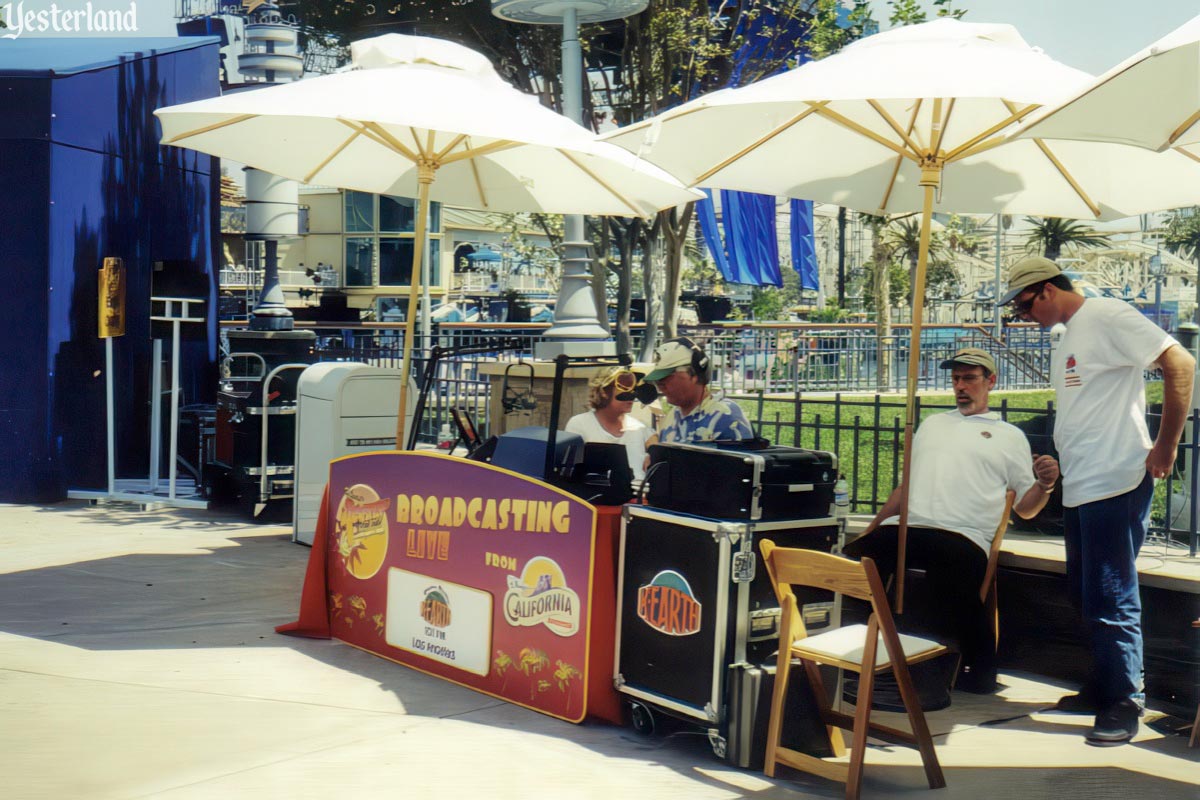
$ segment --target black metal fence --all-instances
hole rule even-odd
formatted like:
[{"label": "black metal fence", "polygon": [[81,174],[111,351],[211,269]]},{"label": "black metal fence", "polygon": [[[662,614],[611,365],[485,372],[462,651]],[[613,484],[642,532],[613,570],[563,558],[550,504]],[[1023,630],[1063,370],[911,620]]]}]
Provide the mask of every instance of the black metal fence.
[{"label": "black metal fence", "polygon": [[[907,366],[907,328],[880,344],[872,326],[751,325],[741,326],[701,326],[680,332],[695,339],[713,358],[713,382],[741,404],[762,436],[775,443],[836,452],[850,486],[853,511],[874,514],[898,482],[903,441],[904,397],[886,392],[903,392]],[[414,358],[414,375],[422,375],[428,349],[517,338],[527,345],[520,350],[488,352],[440,361],[419,430],[419,441],[435,442],[442,426],[451,422],[449,409],[462,406],[473,414],[482,435],[488,436],[492,397],[488,380],[478,369],[484,363],[508,363],[532,357],[535,342],[540,341],[545,325],[454,325],[438,326],[431,338],[421,337]],[[934,327],[923,333],[919,389],[949,391],[948,372],[938,366],[960,346],[979,346],[994,354],[1000,366],[997,389],[1047,389],[1050,343],[1048,334],[1032,326],[1007,327],[1002,341],[995,340],[984,326]],[[1200,437],[1194,413],[1178,457],[1176,473],[1157,486],[1151,535],[1165,541],[1185,544],[1193,557],[1198,549],[1196,511],[1189,499],[1196,495],[1197,472],[1192,469]],[[355,361],[383,367],[401,367],[404,326],[395,324],[363,325],[317,329],[316,356],[323,361]],[[1005,399],[993,408],[1028,434],[1033,452],[1055,454],[1052,439],[1053,402],[1041,407],[1022,407]],[[1061,533],[1061,499],[1056,492],[1045,510],[1028,525],[1051,534]],[[953,407],[918,398],[917,419]],[[880,352],[888,352],[890,366],[881,379],[878,370]],[[634,351],[641,345],[642,329],[634,328]],[[1157,430],[1158,414],[1147,415],[1152,432]]]},{"label": "black metal fence", "polygon": [[[798,385],[807,391],[899,392],[905,389],[909,359],[909,328],[898,325],[890,336],[878,337],[874,325],[748,324],[702,325],[680,329],[708,352],[714,369],[713,382],[734,393],[792,393]],[[938,366],[960,347],[979,347],[993,353],[999,365],[998,389],[1026,389],[1047,388],[1050,335],[1033,325],[1008,326],[999,340],[984,325],[930,326],[923,330],[918,369],[919,389],[949,389],[949,375]],[[358,360],[380,366],[399,366],[404,334],[403,324],[366,323],[341,327],[316,327],[318,355],[323,359]],[[522,355],[529,358],[547,325],[450,323],[435,326],[433,334],[418,341],[417,353],[425,352],[435,344],[447,348],[462,344],[472,345],[494,337],[517,337],[528,343]],[[634,354],[640,351],[644,333],[643,325],[635,325],[631,331]]]},{"label": "black metal fence", "polygon": [[[727,396],[741,404],[760,435],[776,444],[831,451],[839,457],[839,467],[849,483],[851,507],[853,513],[875,514],[900,482],[904,434],[905,398],[878,394],[867,397],[837,394],[827,397],[797,394],[784,399],[760,393]],[[1200,408],[1191,413],[1172,475],[1156,485],[1149,535],[1151,543],[1158,542],[1169,548],[1187,548],[1186,553],[1195,558],[1200,544],[1195,498],[1200,476],[1192,467],[1200,449]],[[1058,455],[1053,440],[1054,403],[1033,407],[1012,403],[1006,397],[991,409],[1025,433],[1034,454]],[[1061,493],[1056,492],[1041,512],[1032,520],[1013,519],[1017,527],[1057,536],[1062,535]],[[954,408],[953,404],[930,402],[918,395],[916,402],[916,423],[930,415]],[[1152,435],[1156,432],[1162,415],[1154,409],[1146,417]]]}]

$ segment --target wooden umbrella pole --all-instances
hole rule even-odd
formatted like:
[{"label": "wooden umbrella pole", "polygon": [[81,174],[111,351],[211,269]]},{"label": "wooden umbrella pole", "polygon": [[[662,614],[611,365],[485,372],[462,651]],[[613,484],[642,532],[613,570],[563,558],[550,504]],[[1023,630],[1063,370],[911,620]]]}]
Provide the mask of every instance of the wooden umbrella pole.
[{"label": "wooden umbrella pole", "polygon": [[934,193],[941,179],[941,165],[925,164],[922,169],[921,185],[924,189],[924,196],[917,268],[913,288],[913,310],[906,389],[906,417],[902,460],[901,497],[897,542],[895,613],[903,613],[904,590],[913,432],[915,425],[915,404],[920,358],[920,340],[926,272],[931,234],[932,212]]},{"label": "wooden umbrella pole", "polygon": [[423,158],[418,164],[418,203],[410,289],[405,324],[399,405],[396,429],[396,450],[402,450],[406,447],[405,428],[409,378],[416,333],[417,306],[421,280],[421,271],[426,239],[426,222],[428,217],[430,188],[435,176],[435,164]]}]

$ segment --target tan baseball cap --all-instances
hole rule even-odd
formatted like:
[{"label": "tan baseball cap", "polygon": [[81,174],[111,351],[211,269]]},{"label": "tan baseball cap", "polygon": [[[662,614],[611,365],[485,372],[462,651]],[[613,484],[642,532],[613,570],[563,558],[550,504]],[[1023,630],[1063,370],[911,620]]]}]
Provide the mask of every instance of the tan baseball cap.
[{"label": "tan baseball cap", "polygon": [[1063,274],[1062,271],[1054,261],[1040,256],[1029,256],[1019,261],[1010,269],[1006,291],[996,305],[1002,306],[1008,304],[1025,288],[1037,283],[1055,278]]},{"label": "tan baseball cap", "polygon": [[941,369],[951,369],[955,364],[968,365],[977,365],[983,367],[993,374],[997,373],[996,363],[991,354],[979,348],[963,348],[958,351],[950,358],[940,364]]},{"label": "tan baseball cap", "polygon": [[651,383],[664,379],[680,368],[692,366],[694,357],[699,363],[699,369],[707,368],[707,359],[700,348],[691,340],[686,337],[679,337],[675,339],[668,340],[657,347],[653,355],[654,369],[643,378],[644,382]]}]

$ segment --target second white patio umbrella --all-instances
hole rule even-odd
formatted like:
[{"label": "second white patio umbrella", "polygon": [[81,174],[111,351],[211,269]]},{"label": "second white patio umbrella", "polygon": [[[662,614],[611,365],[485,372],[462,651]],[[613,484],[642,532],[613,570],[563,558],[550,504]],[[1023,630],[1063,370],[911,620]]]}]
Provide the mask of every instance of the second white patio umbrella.
[{"label": "second white patio umbrella", "polygon": [[604,136],[674,174],[687,185],[751,191],[829,202],[874,214],[922,211],[921,237],[913,296],[913,322],[908,369],[900,547],[897,572],[897,606],[902,609],[908,484],[926,270],[932,212],[1027,214],[1108,220],[1191,203],[1200,197],[1200,165],[1174,153],[1161,156],[1137,148],[1085,142],[1005,141],[1020,120],[1085,84],[1091,76],[1059,63],[1028,45],[1011,25],[974,24],[944,19],[870,36],[829,57],[745,87],[714,92],[646,121]]},{"label": "second white patio umbrella", "polygon": [[1200,143],[1200,19],[1199,15],[1164,37],[1126,59],[1057,105],[1036,115],[1014,136],[1074,139],[1120,143],[1161,151],[1183,145]]},{"label": "second white patio umbrella", "polygon": [[[431,199],[448,205],[488,210],[642,216],[701,197],[656,167],[641,163],[622,149],[596,141],[592,133],[503,82],[483,55],[449,41],[391,33],[351,44],[353,68],[340,73],[156,110],[163,129],[162,142],[234,160],[285,178],[375,193],[419,198],[402,370],[406,376],[410,368],[427,215]],[[407,381],[402,382],[396,447],[402,447]]]}]

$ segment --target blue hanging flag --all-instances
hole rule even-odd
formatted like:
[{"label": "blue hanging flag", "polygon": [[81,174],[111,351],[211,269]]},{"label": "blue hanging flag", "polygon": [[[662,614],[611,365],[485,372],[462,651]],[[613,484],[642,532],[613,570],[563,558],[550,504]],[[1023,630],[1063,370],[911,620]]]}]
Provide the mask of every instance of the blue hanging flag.
[{"label": "blue hanging flag", "polygon": [[776,229],[776,208],[774,196],[745,192],[722,190],[721,198],[727,251],[735,273],[744,277],[737,282],[760,286],[771,285],[782,287],[782,279],[779,268],[778,239]]},{"label": "blue hanging flag", "polygon": [[726,255],[726,251],[719,232],[712,197],[712,191],[704,188],[705,199],[697,201],[695,209],[703,238],[720,274],[725,281],[732,281],[729,262]]},{"label": "blue hanging flag", "polygon": [[697,214],[704,239],[722,277],[728,282],[759,286],[768,285],[783,286],[778,263],[778,244],[775,229],[775,200],[773,196],[721,190],[723,236],[717,224],[711,190],[704,189],[708,198],[697,202]]},{"label": "blue hanging flag", "polygon": [[[775,197],[723,190],[721,198],[724,238],[718,229],[711,191],[704,188],[707,199],[696,202],[696,210],[702,234],[719,272],[726,281],[760,286],[769,285],[782,286],[779,262]],[[764,8],[756,14],[737,14],[738,34],[744,43],[734,55],[734,67],[726,86],[737,86],[742,83],[744,66],[749,63],[760,63],[780,54],[780,48],[786,48],[798,64],[809,60],[805,46],[795,50],[793,43],[806,38],[806,21],[788,16],[782,19],[772,9]],[[792,228],[793,263],[800,275],[802,288],[818,289],[817,266],[813,239],[812,206],[811,201],[793,201]],[[800,221],[801,233],[796,232],[797,219],[796,202],[806,204],[808,214]],[[779,58],[775,73],[786,71],[792,65],[788,58]],[[709,1],[714,13],[722,5],[714,0]],[[770,36],[762,35],[768,28],[776,32]],[[797,248],[808,254],[797,258]]]},{"label": "blue hanging flag", "polygon": [[813,201],[792,199],[790,205],[790,230],[792,261],[794,267],[799,276],[801,289],[820,291],[818,263],[815,249],[813,211]]}]

